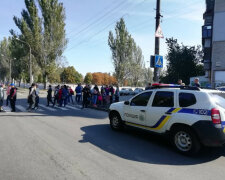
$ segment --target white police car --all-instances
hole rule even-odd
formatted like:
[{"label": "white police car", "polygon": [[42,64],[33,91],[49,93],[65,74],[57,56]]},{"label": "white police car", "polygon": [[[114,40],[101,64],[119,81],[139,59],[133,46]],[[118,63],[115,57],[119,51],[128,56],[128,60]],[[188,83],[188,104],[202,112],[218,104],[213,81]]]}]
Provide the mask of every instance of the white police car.
[{"label": "white police car", "polygon": [[185,154],[193,154],[198,153],[202,145],[207,146],[222,146],[225,142],[225,93],[217,90],[209,90],[192,87],[169,87],[157,86],[150,90],[144,91],[130,99],[129,101],[116,103],[112,104],[109,109],[109,116],[111,128],[114,130],[121,130],[126,125],[135,127],[161,134],[169,135],[172,143],[177,150]]}]

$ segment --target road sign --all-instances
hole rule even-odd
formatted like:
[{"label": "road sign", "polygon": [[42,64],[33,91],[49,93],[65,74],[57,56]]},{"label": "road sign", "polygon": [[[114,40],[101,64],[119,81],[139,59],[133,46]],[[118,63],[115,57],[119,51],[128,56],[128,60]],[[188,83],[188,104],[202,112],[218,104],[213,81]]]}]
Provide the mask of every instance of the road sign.
[{"label": "road sign", "polygon": [[159,25],[155,34],[155,37],[161,38],[165,38],[164,37],[160,24]]},{"label": "road sign", "polygon": [[163,56],[157,55],[155,55],[155,67],[158,68],[163,68]]}]

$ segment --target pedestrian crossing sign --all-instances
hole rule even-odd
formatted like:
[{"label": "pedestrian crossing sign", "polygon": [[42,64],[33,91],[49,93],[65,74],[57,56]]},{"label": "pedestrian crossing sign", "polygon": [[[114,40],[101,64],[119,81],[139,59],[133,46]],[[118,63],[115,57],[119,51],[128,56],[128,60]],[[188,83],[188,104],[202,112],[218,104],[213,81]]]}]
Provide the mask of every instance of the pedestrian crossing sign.
[{"label": "pedestrian crossing sign", "polygon": [[155,55],[155,67],[158,68],[163,68],[163,56],[157,55]]}]

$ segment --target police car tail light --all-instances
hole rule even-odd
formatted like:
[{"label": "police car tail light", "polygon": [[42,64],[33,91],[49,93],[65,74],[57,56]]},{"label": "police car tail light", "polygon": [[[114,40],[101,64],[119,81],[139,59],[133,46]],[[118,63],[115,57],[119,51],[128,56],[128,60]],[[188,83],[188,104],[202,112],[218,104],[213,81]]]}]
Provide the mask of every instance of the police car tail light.
[{"label": "police car tail light", "polygon": [[221,120],[220,111],[218,109],[214,108],[211,110],[211,115],[213,124],[221,124]]}]

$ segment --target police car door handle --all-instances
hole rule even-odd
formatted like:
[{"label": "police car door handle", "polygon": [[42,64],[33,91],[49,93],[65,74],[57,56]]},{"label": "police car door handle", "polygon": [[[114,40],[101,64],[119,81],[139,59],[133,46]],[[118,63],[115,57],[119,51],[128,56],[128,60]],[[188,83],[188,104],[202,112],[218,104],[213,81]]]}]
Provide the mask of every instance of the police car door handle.
[{"label": "police car door handle", "polygon": [[141,112],[145,112],[145,110],[140,110]]},{"label": "police car door handle", "polygon": [[170,115],[173,113],[171,112],[167,112],[164,114]]}]

